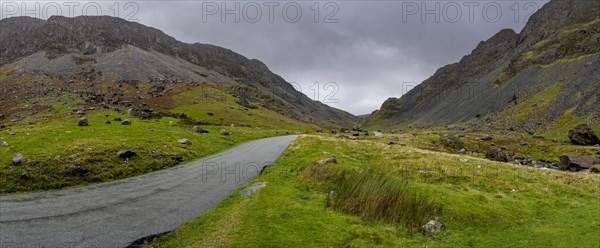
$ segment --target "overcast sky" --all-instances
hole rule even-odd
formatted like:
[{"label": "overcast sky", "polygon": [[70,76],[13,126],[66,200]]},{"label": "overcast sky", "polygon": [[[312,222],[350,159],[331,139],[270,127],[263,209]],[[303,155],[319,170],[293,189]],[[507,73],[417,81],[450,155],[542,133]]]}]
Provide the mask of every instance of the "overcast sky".
[{"label": "overcast sky", "polygon": [[[152,1],[136,2],[133,6],[121,1],[118,6],[112,2],[99,2],[103,15],[115,15],[157,28],[181,41],[207,43],[229,48],[248,57],[261,60],[274,72],[290,82],[295,82],[303,93],[314,99],[355,114],[366,114],[378,109],[384,100],[390,97],[399,97],[411,87],[429,77],[441,66],[459,61],[462,56],[470,53],[480,41],[485,40],[504,28],[511,28],[519,32],[530,14],[547,2],[545,1],[436,1],[360,1],[332,2],[298,1],[294,2],[230,1],[201,2],[197,1]],[[93,8],[82,9],[90,2],[81,2],[80,6],[73,7],[74,16],[84,12],[91,16],[95,12]],[[42,1],[40,7],[42,15],[55,12],[52,8],[43,8],[49,4]],[[62,15],[73,15],[63,4]],[[328,82],[334,82],[337,87],[323,88]],[[315,83],[320,86],[317,97]],[[2,6],[5,15],[8,7]],[[37,8],[29,3],[29,8]]]}]

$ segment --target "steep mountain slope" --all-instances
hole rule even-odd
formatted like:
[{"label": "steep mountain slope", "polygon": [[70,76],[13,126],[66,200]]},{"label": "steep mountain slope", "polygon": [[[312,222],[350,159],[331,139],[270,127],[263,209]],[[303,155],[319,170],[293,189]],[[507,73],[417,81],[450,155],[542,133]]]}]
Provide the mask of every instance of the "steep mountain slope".
[{"label": "steep mountain slope", "polygon": [[152,82],[159,83],[172,82],[210,83],[223,86],[240,99],[241,103],[249,107],[262,106],[295,119],[333,126],[349,126],[359,121],[355,116],[314,101],[297,91],[281,77],[273,73],[260,61],[247,58],[230,50],[212,45],[195,43],[191,44],[180,42],[159,30],[139,24],[112,17],[94,17],[84,16],[72,18],[54,16],[46,20],[24,17],[7,18],[0,21],[0,65],[3,71],[20,74],[49,77],[66,81],[72,80],[91,83],[105,81],[119,83]]},{"label": "steep mountain slope", "polygon": [[511,30],[503,30],[486,41],[481,42],[470,54],[464,57],[457,63],[442,67],[431,77],[400,98],[391,98],[385,101],[380,109],[372,114],[366,122],[367,126],[378,126],[422,124],[448,124],[468,121],[478,124],[477,118],[485,118],[499,128],[504,127],[520,128],[533,132],[540,129],[552,129],[555,122],[560,118],[572,118],[596,123],[600,121],[600,53],[600,1],[577,0],[573,1],[554,0],[548,3],[532,16],[519,35]]}]

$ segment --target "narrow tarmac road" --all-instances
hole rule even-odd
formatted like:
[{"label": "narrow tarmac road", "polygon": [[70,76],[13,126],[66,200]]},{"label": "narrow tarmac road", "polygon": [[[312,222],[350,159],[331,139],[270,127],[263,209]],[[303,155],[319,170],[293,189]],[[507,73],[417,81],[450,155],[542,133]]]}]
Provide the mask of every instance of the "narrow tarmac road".
[{"label": "narrow tarmac road", "polygon": [[113,182],[66,190],[0,197],[0,247],[124,247],[141,238],[174,230],[185,222],[212,208],[238,188],[259,174],[263,167],[274,162],[297,136],[283,136],[263,139],[249,142],[212,156],[183,165],[145,175]]}]

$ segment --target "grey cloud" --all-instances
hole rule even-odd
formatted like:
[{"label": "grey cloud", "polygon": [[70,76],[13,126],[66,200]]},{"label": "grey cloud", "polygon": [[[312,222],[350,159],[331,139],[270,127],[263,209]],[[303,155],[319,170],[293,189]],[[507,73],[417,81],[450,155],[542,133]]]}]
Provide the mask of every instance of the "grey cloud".
[{"label": "grey cloud", "polygon": [[[357,1],[335,2],[340,10],[335,16],[339,23],[323,23],[322,19],[328,12],[322,8],[326,2],[320,2],[320,23],[313,22],[313,12],[307,8],[315,2],[299,2],[303,11],[302,19],[296,23],[288,23],[281,17],[281,8],[286,2],[281,2],[273,23],[269,23],[264,6],[262,18],[256,23],[248,23],[242,19],[239,23],[233,22],[233,16],[228,16],[227,22],[221,22],[220,16],[209,16],[206,24],[202,20],[202,2],[190,1],[153,1],[137,2],[139,10],[135,17],[140,23],[160,29],[180,40],[191,43],[197,42],[214,44],[231,49],[248,57],[261,60],[273,71],[289,81],[298,83],[310,98],[313,93],[308,87],[315,82],[321,83],[334,82],[340,87],[336,97],[340,103],[327,103],[332,106],[346,110],[354,114],[366,114],[378,108],[387,97],[398,97],[404,93],[402,82],[414,82],[419,83],[433,74],[438,67],[456,62],[463,56],[471,52],[479,42],[488,38],[503,28],[514,28],[518,33],[525,23],[525,17],[534,10],[522,0],[492,2],[482,0],[475,9],[474,22],[469,22],[467,2],[435,1]],[[424,3],[430,8],[439,2],[440,6],[460,6],[463,14],[458,22],[450,23],[440,16],[440,23],[435,23],[433,14],[423,23],[419,14],[403,17],[403,6]],[[503,13],[496,23],[485,21],[482,6],[489,3],[499,5]],[[515,7],[519,7],[519,22],[515,21]],[[533,1],[539,8],[548,1]],[[454,17],[450,11],[446,19]],[[230,7],[235,1],[227,1]],[[222,4],[221,0],[212,3]],[[242,5],[248,2],[238,1]],[[255,2],[261,5],[265,2]]]}]

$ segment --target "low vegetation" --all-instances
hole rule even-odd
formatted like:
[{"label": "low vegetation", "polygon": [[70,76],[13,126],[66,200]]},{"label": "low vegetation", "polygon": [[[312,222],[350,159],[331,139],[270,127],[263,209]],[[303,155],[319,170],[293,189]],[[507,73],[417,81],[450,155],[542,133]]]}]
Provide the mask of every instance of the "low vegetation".
[{"label": "low vegetation", "polygon": [[[0,131],[0,143],[6,142],[0,149],[0,194],[7,194],[59,189],[121,179],[171,167],[175,165],[215,153],[249,140],[308,131],[316,129],[314,125],[296,121],[264,108],[249,110],[235,103],[235,99],[217,87],[196,87],[179,93],[154,99],[168,108],[173,101],[178,108],[161,110],[177,113],[186,113],[190,119],[178,119],[171,117],[140,119],[125,112],[127,107],[117,106],[113,108],[89,110],[85,103],[78,95],[68,94],[58,97],[31,99],[39,106],[44,106],[43,114],[28,109],[9,117],[15,121],[6,121],[7,126]],[[82,117],[87,119],[89,126],[78,126],[80,118],[74,112],[87,108]],[[121,150],[129,150],[135,152],[137,156],[130,158],[121,158],[116,154]],[[191,101],[201,101],[200,92],[204,92],[208,96],[222,96],[221,100],[210,99],[195,103]],[[191,131],[192,127],[199,124],[209,133],[195,133]],[[21,153],[25,159],[17,165],[13,164],[12,158]],[[188,102],[180,102],[180,94],[192,100]],[[192,145],[179,143],[181,139],[188,139]],[[121,125],[126,119],[130,121],[132,125]],[[221,134],[222,129],[228,135]],[[74,173],[73,168],[79,168]]]},{"label": "low vegetation", "polygon": [[[284,246],[303,247],[507,247],[570,247],[575,243],[579,247],[596,247],[600,240],[600,201],[598,197],[600,178],[595,174],[547,170],[490,161],[470,156],[442,153],[413,148],[409,146],[389,145],[372,136],[365,140],[354,141],[320,136],[303,135],[296,140],[276,163],[247,185],[262,181],[268,184],[255,195],[243,197],[235,192],[216,207],[176,230],[155,240],[149,247],[279,247]],[[423,225],[425,220],[438,216],[448,229],[431,237],[420,234],[415,226]],[[315,161],[328,157],[324,152],[335,154],[337,162],[325,165],[322,173],[316,173]],[[407,199],[424,207],[412,208],[404,213],[396,208],[394,200]],[[402,225],[407,220],[418,221],[413,225]],[[416,218],[422,209],[426,218]]]}]

